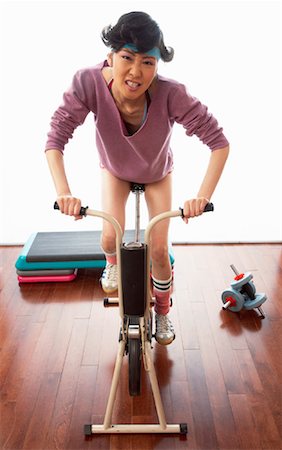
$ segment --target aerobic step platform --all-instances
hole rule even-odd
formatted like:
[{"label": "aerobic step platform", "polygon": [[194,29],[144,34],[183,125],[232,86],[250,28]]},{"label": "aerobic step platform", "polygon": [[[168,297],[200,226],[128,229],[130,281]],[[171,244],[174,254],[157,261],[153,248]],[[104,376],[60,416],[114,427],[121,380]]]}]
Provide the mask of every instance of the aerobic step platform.
[{"label": "aerobic step platform", "polygon": [[22,271],[65,269],[89,268],[98,267],[105,267],[105,257],[100,247],[100,241],[101,231],[70,231],[68,232],[40,232],[32,234],[24,246],[16,262],[16,269]]},{"label": "aerobic step platform", "polygon": [[[71,269],[72,273],[67,275],[63,275],[59,274],[59,276],[56,272],[56,269],[53,270],[49,272],[55,272],[48,275],[40,275],[36,273],[35,275],[31,275],[28,273],[32,271],[24,271],[27,272],[23,275],[19,275],[18,273],[18,282],[22,284],[23,283],[30,283],[51,282],[67,282],[72,281],[76,279],[78,269]],[[36,271],[39,272],[41,271]]]},{"label": "aerobic step platform", "polygon": [[[24,246],[15,264],[19,276],[24,276],[23,272],[31,271],[25,275],[36,276],[31,272],[36,271],[57,270],[56,276],[63,275],[59,270],[86,268],[104,268],[106,263],[105,256],[100,247],[100,243],[101,231],[71,231],[67,232],[40,232],[32,234]],[[123,238],[124,242],[130,242],[134,240],[134,230],[126,230]],[[171,263],[173,266],[174,260],[171,245],[169,249]],[[144,236],[144,231],[141,229],[141,241]],[[39,274],[47,277],[51,273]]]}]

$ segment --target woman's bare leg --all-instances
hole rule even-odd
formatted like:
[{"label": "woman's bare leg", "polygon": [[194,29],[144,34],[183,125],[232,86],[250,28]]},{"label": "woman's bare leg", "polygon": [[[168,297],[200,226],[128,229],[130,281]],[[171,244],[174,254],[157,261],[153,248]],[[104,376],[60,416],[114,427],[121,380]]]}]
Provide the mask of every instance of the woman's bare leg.
[{"label": "woman's bare leg", "polygon": [[[120,224],[123,231],[125,226],[125,210],[126,204],[130,191],[130,183],[117,178],[105,169],[102,169],[102,207],[103,211],[108,213],[115,217],[115,218]],[[111,254],[116,252],[115,242],[115,231],[112,225],[105,220],[103,223],[103,228],[101,242],[102,247],[105,253]]]},{"label": "woman's bare leg", "polygon": [[[172,276],[170,260],[168,250],[168,239],[169,219],[157,223],[151,232],[150,244],[151,248],[152,270],[152,278],[156,303],[155,301],[156,323],[156,331],[155,335],[158,342],[163,345],[168,345],[174,340],[175,336],[172,324],[168,316],[170,305],[170,300]],[[169,174],[161,181],[147,185],[145,191],[145,195],[150,218],[171,209],[172,185],[171,175]]]},{"label": "woman's bare leg", "polygon": [[[171,266],[168,251],[168,241],[169,219],[157,223],[151,233],[151,245],[152,275],[158,279],[168,279],[171,275]],[[158,182],[146,185],[145,193],[145,197],[148,209],[150,219],[160,213],[171,210],[172,194],[172,175],[168,174],[165,178]]]},{"label": "woman's bare leg", "polygon": [[[103,168],[102,175],[102,203],[103,211],[112,215],[119,223],[123,231],[125,226],[125,209],[126,203],[130,190],[130,183],[119,179]],[[115,292],[118,286],[117,271],[116,244],[116,236],[114,228],[109,222],[105,221],[103,223],[103,229],[101,239],[101,245],[106,257],[107,263],[106,267],[102,274],[101,281],[103,291],[109,294]]]}]

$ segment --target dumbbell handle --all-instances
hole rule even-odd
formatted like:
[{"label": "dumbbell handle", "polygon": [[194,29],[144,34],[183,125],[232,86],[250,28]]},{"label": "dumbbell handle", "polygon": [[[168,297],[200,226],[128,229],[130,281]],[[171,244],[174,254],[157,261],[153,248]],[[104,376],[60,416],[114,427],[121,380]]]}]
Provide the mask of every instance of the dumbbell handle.
[{"label": "dumbbell handle", "polygon": [[229,305],[230,306],[232,302],[231,301],[227,301],[223,306],[224,309],[228,309]]},{"label": "dumbbell handle", "polygon": [[230,265],[230,266],[233,271],[237,277],[240,273],[239,272],[233,264]]}]

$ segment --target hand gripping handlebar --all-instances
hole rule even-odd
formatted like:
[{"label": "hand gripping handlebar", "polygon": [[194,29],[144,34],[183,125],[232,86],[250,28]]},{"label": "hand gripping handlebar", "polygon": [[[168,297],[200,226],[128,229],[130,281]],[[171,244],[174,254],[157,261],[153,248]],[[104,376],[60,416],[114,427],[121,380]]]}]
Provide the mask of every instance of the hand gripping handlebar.
[{"label": "hand gripping handlebar", "polygon": [[[213,203],[207,203],[207,204],[205,207],[203,212],[207,212],[214,211],[214,207]],[[86,216],[87,214],[87,212],[88,206],[84,207],[81,207],[80,211],[80,215],[82,216]],[[56,201],[54,204],[54,209],[58,210],[60,209],[58,204]],[[180,207],[179,209],[181,213],[182,218],[184,218],[184,212],[183,208]]]}]

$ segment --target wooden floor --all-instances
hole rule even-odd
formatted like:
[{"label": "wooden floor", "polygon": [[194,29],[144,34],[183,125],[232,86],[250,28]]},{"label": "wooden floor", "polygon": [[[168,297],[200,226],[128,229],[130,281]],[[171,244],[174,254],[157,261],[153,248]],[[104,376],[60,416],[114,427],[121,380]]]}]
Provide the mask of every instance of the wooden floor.
[{"label": "wooden floor", "polygon": [[[70,283],[18,285],[14,265],[21,248],[2,248],[3,280],[0,307],[0,329],[1,361],[0,372],[1,394],[1,449],[15,449],[41,450],[70,449],[75,450],[92,449],[119,450],[184,449],[281,450],[282,446],[282,363],[282,270],[281,245],[246,245],[178,246],[174,248],[176,261],[173,299],[174,303],[171,313],[177,336],[175,341],[166,348],[154,343],[154,358],[167,420],[173,423],[188,422],[189,432],[186,439],[170,435],[122,435],[83,437],[83,424],[102,422],[111,380],[117,347],[119,324],[118,309],[105,309],[102,302],[103,294],[99,285],[99,274],[95,269],[80,270],[77,279]],[[232,263],[241,271],[252,271],[257,292],[267,292],[268,299],[264,306],[266,318],[262,320],[254,310],[238,314],[221,310],[221,291],[228,287],[233,277],[230,267]],[[129,398],[127,391],[127,359],[125,358],[113,418],[115,423],[154,423],[157,419],[148,379],[143,373],[141,397]]]}]

